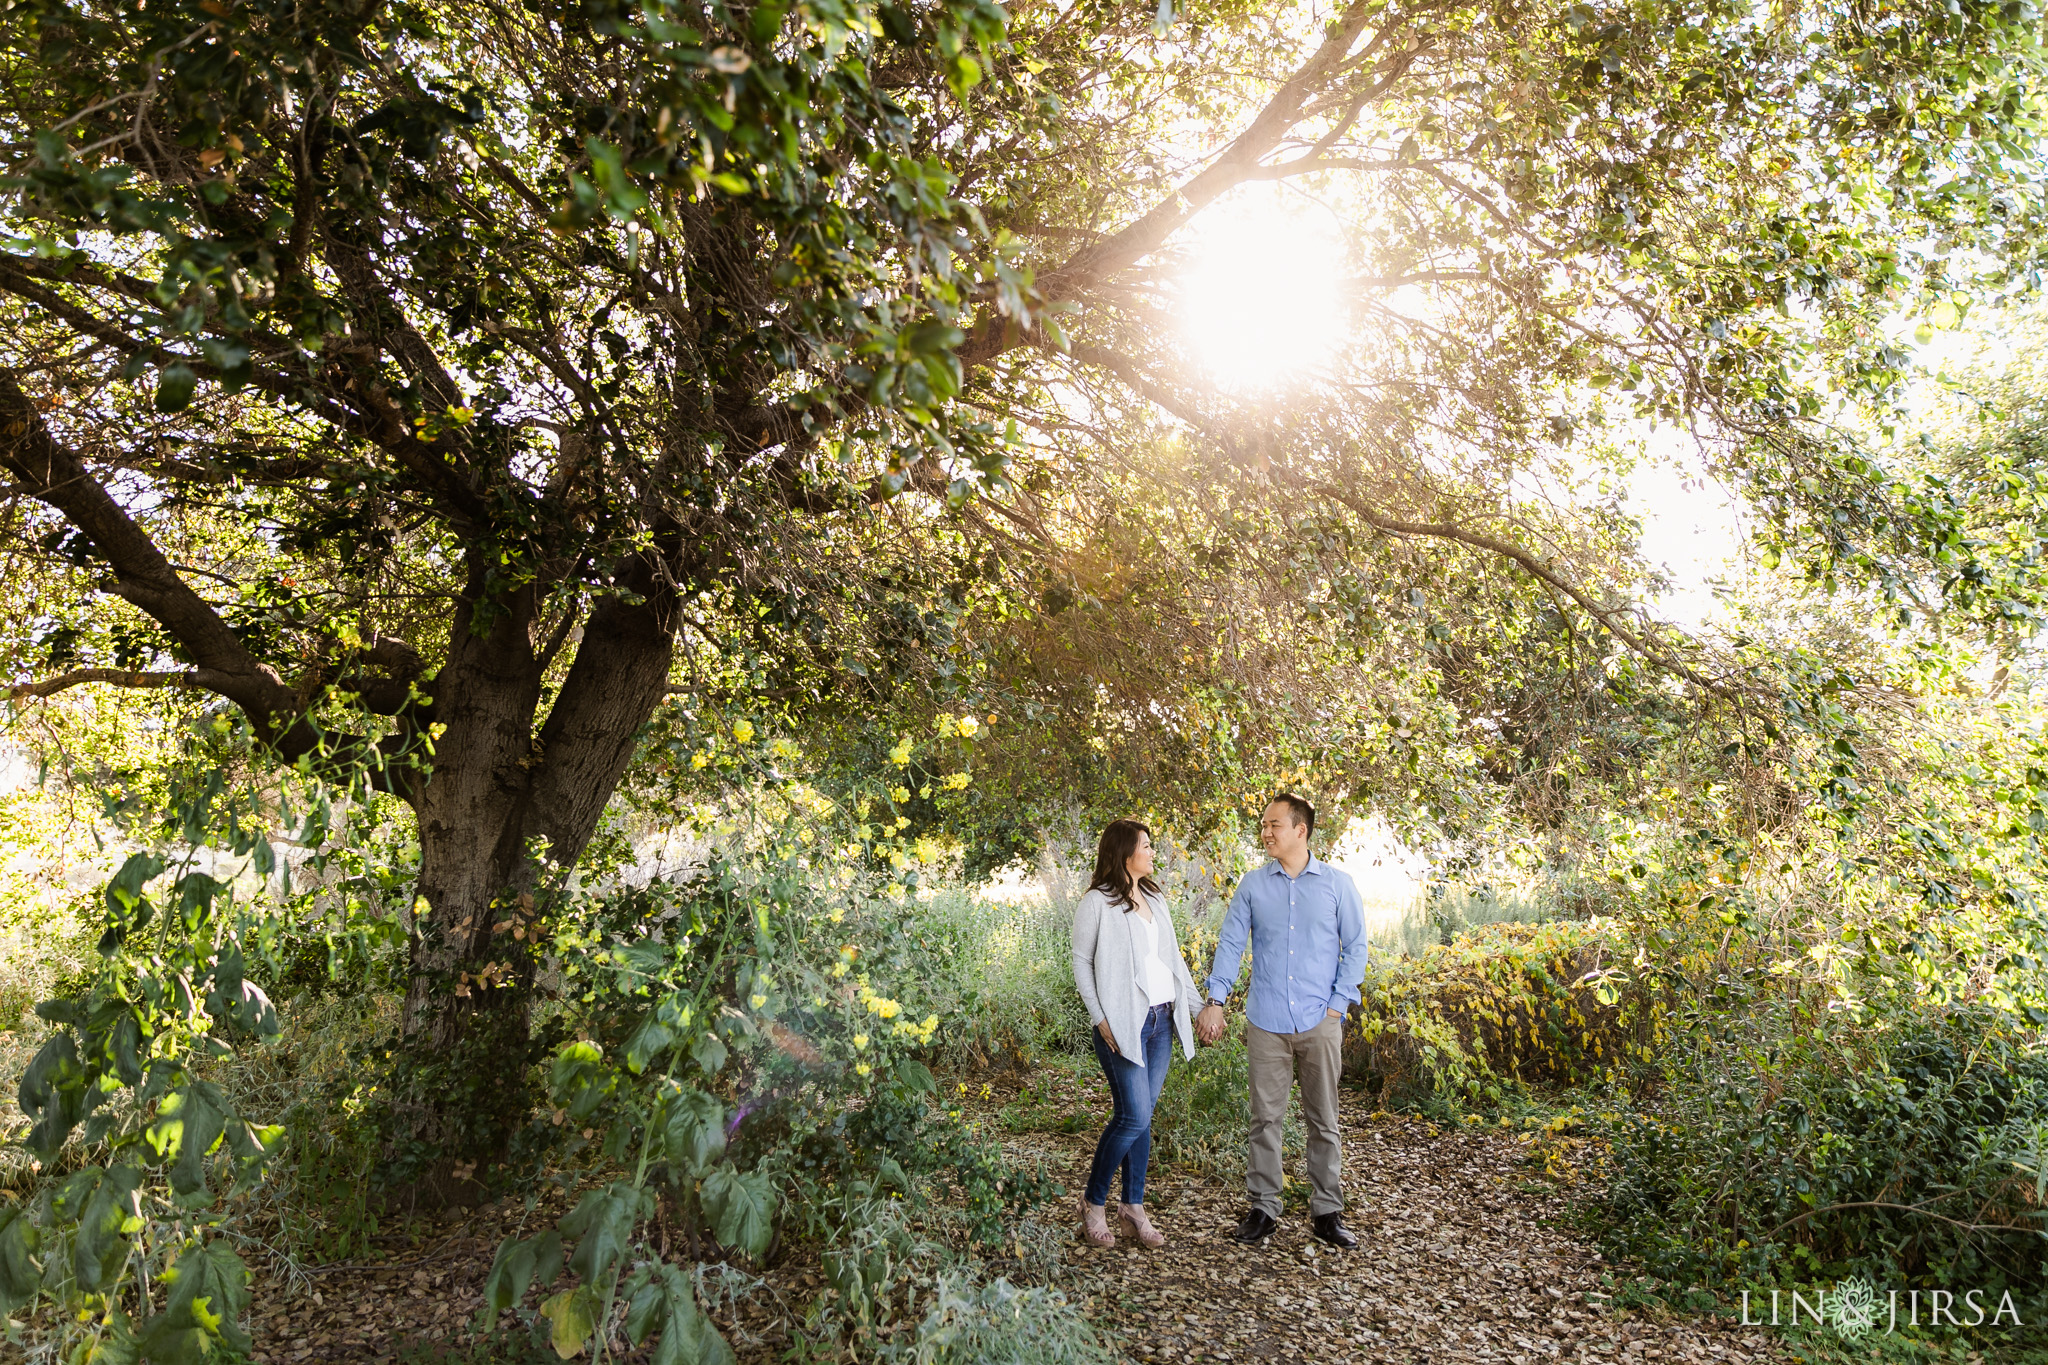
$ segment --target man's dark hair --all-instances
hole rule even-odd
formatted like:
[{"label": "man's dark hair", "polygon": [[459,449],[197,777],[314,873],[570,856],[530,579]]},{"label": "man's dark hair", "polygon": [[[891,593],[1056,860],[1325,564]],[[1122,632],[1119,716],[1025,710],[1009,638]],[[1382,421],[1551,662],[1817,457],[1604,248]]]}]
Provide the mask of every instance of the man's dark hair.
[{"label": "man's dark hair", "polygon": [[1289,792],[1282,792],[1275,795],[1269,800],[1268,805],[1278,803],[1285,804],[1293,814],[1296,823],[1305,825],[1307,835],[1312,837],[1315,825],[1316,815],[1315,808],[1307,799]]}]

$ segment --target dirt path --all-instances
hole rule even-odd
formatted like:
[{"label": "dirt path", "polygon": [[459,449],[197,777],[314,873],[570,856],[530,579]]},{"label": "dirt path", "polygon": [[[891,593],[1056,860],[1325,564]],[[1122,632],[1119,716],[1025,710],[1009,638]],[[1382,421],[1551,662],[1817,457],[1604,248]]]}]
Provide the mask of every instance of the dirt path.
[{"label": "dirt path", "polygon": [[[1761,1362],[1778,1358],[1761,1335],[1708,1319],[1657,1321],[1607,1308],[1596,1253],[1566,1227],[1563,1201],[1532,1186],[1523,1148],[1509,1137],[1482,1130],[1440,1130],[1419,1120],[1373,1113],[1362,1095],[1343,1095],[1347,1217],[1363,1246],[1346,1254],[1310,1238],[1304,1191],[1291,1186],[1281,1227],[1261,1248],[1239,1248],[1227,1235],[1244,1206],[1241,1183],[1154,1167],[1146,1204],[1170,1245],[1152,1253],[1127,1240],[1107,1251],[1066,1243],[1067,1287],[1116,1350],[1136,1365],[1183,1361],[1296,1365],[1354,1362],[1546,1365],[1550,1362]],[[328,1269],[287,1293],[275,1282],[259,1290],[255,1361],[262,1365],[429,1358],[431,1341],[461,1346],[498,1238],[543,1221],[508,1202],[439,1227],[416,1229],[422,1243],[391,1266]],[[1107,1102],[1098,1078],[1047,1069],[1036,1080],[1038,1118],[1075,1129],[1005,1135],[1013,1157],[1044,1162],[1077,1194]],[[802,1307],[820,1286],[811,1269],[792,1260],[714,1312],[745,1360],[774,1361],[788,1344],[785,1311]],[[956,1100],[992,1136],[1004,1134],[1003,1107],[1018,1097],[1007,1089]],[[1056,1208],[1040,1216],[1059,1227],[1075,1223]]]},{"label": "dirt path", "polygon": [[[1113,1250],[1076,1245],[1070,1254],[1075,1284],[1089,1314],[1127,1359],[1142,1362],[1503,1362],[1747,1362],[1778,1358],[1761,1335],[1705,1318],[1659,1322],[1606,1308],[1597,1254],[1564,1227],[1565,1207],[1556,1196],[1530,1192],[1524,1149],[1509,1137],[1473,1130],[1441,1132],[1424,1122],[1372,1112],[1363,1097],[1347,1092],[1343,1098],[1347,1219],[1363,1245],[1344,1254],[1310,1237],[1304,1192],[1290,1187],[1282,1226],[1259,1248],[1238,1247],[1227,1235],[1245,1206],[1241,1184],[1156,1170],[1148,1180],[1146,1204],[1170,1244],[1152,1253],[1123,1238]],[[1072,1134],[1042,1133],[1012,1140],[1020,1154],[1037,1151],[1076,1192],[1085,1182],[1093,1128]]]}]

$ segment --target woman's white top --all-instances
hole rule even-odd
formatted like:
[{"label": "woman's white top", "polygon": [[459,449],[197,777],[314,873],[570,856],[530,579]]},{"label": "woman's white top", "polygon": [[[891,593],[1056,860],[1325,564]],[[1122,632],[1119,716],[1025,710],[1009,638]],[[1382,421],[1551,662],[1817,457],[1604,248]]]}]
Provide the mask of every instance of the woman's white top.
[{"label": "woman's white top", "polygon": [[1138,948],[1140,979],[1151,1007],[1171,1003],[1176,999],[1176,985],[1174,975],[1162,956],[1159,919],[1156,913],[1149,918],[1134,911],[1130,915],[1134,940]]}]

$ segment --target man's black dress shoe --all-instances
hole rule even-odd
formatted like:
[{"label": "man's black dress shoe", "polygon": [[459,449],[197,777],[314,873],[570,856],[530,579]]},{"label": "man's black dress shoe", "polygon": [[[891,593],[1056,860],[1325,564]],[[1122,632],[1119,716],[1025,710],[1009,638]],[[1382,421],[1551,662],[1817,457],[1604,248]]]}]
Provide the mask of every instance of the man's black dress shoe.
[{"label": "man's black dress shoe", "polygon": [[1316,1216],[1312,1219],[1314,1236],[1318,1239],[1342,1249],[1355,1249],[1359,1243],[1357,1237],[1342,1225],[1340,1212],[1333,1212]]},{"label": "man's black dress shoe", "polygon": [[1246,1245],[1258,1243],[1272,1233],[1277,1225],[1275,1219],[1260,1209],[1254,1208],[1247,1212],[1237,1225],[1232,1234],[1233,1241]]}]

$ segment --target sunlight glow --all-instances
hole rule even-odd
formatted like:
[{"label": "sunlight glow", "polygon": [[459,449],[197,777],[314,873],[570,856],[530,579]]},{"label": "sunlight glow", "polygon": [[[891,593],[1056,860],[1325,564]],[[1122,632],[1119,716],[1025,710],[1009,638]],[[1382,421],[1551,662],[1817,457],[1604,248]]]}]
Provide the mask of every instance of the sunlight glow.
[{"label": "sunlight glow", "polygon": [[1176,311],[1197,362],[1221,388],[1240,393],[1289,389],[1334,357],[1344,338],[1349,312],[1343,244],[1327,215],[1313,207],[1267,194],[1218,204],[1196,219],[1185,272],[1179,279]]}]

